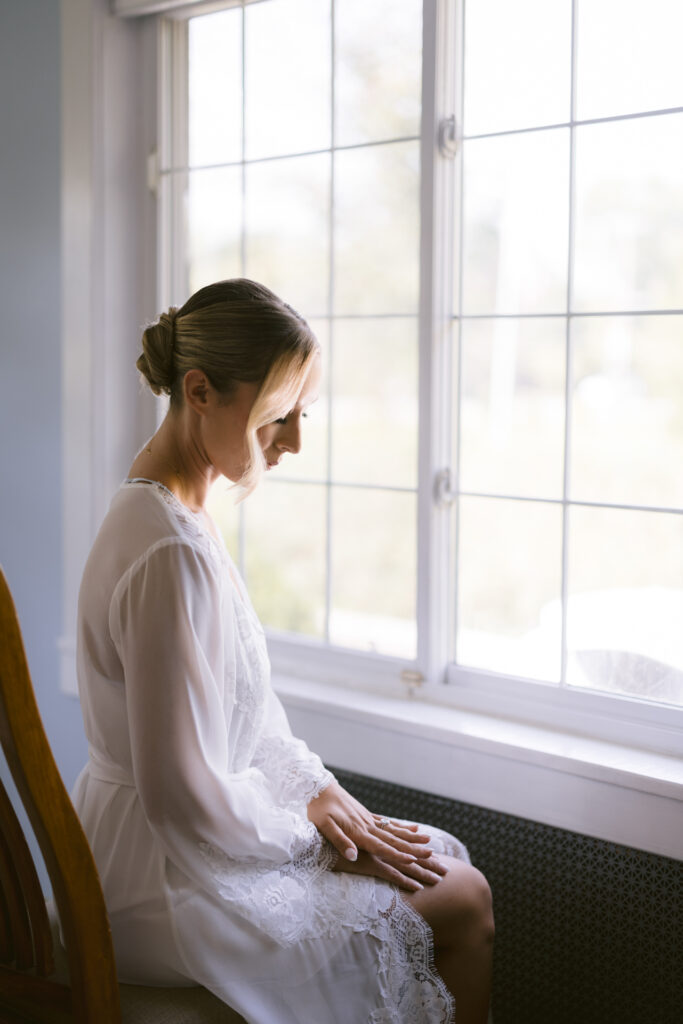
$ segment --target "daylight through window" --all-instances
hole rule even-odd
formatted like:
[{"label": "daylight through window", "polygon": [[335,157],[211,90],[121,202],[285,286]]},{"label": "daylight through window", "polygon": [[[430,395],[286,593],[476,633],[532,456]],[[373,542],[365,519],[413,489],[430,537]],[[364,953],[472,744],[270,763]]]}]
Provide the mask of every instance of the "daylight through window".
[{"label": "daylight through window", "polygon": [[[677,42],[683,36],[683,9],[665,0],[574,0],[484,0],[454,5],[406,0],[259,0],[164,23],[169,57],[161,167],[161,232],[171,256],[163,265],[161,302],[176,303],[207,282],[234,275],[261,279],[309,318],[326,354],[324,389],[305,426],[303,453],[284,462],[238,510],[224,487],[214,495],[214,508],[265,625],[305,653],[343,650],[426,671],[457,684],[459,670],[683,705],[683,99],[683,76]],[[432,73],[457,82],[448,114],[455,114],[457,149],[434,158],[455,215],[445,222],[444,190],[423,188],[420,159],[438,132],[422,111],[422,89]],[[420,376],[420,345],[434,344],[433,308],[449,309],[450,345],[430,381]],[[449,504],[435,559],[418,567],[418,551],[434,550],[435,520],[430,510],[436,472],[450,468]],[[418,435],[431,422],[424,409],[438,410],[437,434],[449,438],[450,463],[419,472],[418,452],[445,450]],[[444,573],[448,598],[424,614],[425,573]],[[448,265],[432,277],[425,269],[425,250],[445,234]],[[437,12],[436,25],[453,25],[452,40],[422,40]],[[437,279],[447,283],[436,304],[423,301]]]}]

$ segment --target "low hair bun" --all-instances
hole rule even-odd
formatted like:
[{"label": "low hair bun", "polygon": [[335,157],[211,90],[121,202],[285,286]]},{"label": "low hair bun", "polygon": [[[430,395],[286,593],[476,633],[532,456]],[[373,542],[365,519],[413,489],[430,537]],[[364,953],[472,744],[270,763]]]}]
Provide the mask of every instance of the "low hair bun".
[{"label": "low hair bun", "polygon": [[136,367],[145,379],[153,393],[157,395],[170,395],[172,390],[175,377],[174,358],[176,319],[177,310],[174,306],[165,313],[161,314],[157,322],[148,326],[143,333],[142,342],[143,351],[136,363]]}]

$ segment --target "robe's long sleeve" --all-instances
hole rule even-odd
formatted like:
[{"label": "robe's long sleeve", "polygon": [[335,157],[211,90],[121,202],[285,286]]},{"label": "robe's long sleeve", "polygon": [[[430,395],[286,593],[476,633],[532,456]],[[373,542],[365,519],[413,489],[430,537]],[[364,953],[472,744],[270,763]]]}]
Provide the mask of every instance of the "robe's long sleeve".
[{"label": "robe's long sleeve", "polygon": [[110,611],[110,633],[125,672],[126,699],[134,779],[147,819],[171,859],[193,877],[197,873],[197,851],[206,843],[233,859],[255,859],[280,864],[291,859],[319,838],[314,825],[274,801],[260,769],[254,765],[235,773],[227,771],[230,697],[224,690],[234,668],[226,662],[234,651],[234,622],[229,610],[222,606],[217,566],[207,554],[187,543],[169,540],[152,547],[122,578],[113,595]]}]

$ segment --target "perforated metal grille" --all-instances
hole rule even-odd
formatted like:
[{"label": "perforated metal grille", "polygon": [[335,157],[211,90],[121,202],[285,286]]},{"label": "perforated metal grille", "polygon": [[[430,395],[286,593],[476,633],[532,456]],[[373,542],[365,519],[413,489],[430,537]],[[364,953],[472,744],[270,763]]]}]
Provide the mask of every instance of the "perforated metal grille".
[{"label": "perforated metal grille", "polygon": [[683,1024],[683,951],[681,921],[683,889],[683,863],[333,768],[340,782],[373,811],[432,823],[457,835],[468,847],[474,864],[487,876],[493,892],[496,923],[493,1006],[494,1024]]}]

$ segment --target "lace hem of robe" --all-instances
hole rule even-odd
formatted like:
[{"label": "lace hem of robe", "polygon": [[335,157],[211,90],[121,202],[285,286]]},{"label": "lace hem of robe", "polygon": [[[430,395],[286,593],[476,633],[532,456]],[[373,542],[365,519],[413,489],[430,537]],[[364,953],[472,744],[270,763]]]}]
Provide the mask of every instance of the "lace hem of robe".
[{"label": "lace hem of robe", "polygon": [[378,940],[376,974],[378,979],[379,1005],[368,1017],[368,1024],[451,1024],[454,1010],[453,1000],[434,967],[431,930],[422,917],[401,897],[397,888],[370,877],[330,872],[337,853],[311,823],[302,823],[291,861],[277,866],[254,859],[235,861],[209,844],[200,844],[201,852],[209,867],[219,896],[237,912],[282,946],[289,947],[301,941],[338,936],[343,930],[368,933]]}]

